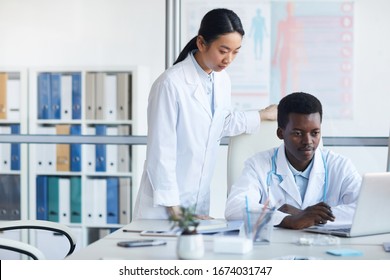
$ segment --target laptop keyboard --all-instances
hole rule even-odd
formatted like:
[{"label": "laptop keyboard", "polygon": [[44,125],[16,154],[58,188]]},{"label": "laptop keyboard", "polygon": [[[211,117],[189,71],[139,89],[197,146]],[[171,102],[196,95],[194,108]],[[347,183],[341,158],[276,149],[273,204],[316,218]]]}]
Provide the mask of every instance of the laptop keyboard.
[{"label": "laptop keyboard", "polygon": [[331,231],[343,232],[347,232],[346,233],[350,232],[350,228],[338,228]]}]

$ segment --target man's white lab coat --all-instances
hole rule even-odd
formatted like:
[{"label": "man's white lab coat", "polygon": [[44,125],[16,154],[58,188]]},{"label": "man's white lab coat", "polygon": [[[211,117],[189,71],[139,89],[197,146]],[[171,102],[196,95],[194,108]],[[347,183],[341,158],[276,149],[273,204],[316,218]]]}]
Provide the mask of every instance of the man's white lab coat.
[{"label": "man's white lab coat", "polygon": [[[258,153],[246,161],[242,174],[232,188],[226,203],[225,217],[229,220],[242,219],[245,206],[245,196],[247,196],[250,207],[261,209],[269,196],[270,202],[269,207],[276,207],[276,209],[286,203],[300,209],[304,209],[324,200],[325,176],[327,172],[327,189],[325,197],[325,202],[332,207],[332,211],[336,218],[334,224],[351,224],[361,182],[361,176],[353,165],[350,160],[331,151],[325,150],[321,148],[317,148],[314,158],[314,163],[310,174],[308,186],[303,201],[302,200],[297,186],[292,173],[288,165],[283,143],[278,149],[277,156],[274,149]],[[276,212],[273,219],[274,225],[278,225],[287,214],[277,211]],[[276,170],[272,173],[272,161],[274,160],[276,164]],[[267,183],[267,176],[271,176],[269,186]]]}]

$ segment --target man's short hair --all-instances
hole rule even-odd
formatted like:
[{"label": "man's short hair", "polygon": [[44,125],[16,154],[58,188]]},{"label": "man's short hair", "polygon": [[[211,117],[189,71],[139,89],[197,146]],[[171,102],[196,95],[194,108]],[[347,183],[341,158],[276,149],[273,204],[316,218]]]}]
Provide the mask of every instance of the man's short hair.
[{"label": "man's short hair", "polygon": [[277,116],[278,126],[281,128],[285,128],[289,120],[289,113],[308,114],[319,113],[321,122],[322,122],[322,106],[320,101],[314,96],[310,94],[302,92],[295,92],[286,96],[281,99],[278,105],[278,109]]}]

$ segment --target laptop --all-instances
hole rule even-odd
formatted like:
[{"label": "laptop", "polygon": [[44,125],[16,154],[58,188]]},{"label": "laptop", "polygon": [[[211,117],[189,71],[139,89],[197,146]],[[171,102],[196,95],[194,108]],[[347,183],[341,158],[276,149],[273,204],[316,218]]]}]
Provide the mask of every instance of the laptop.
[{"label": "laptop", "polygon": [[353,237],[386,233],[390,233],[390,172],[385,172],[381,173],[367,173],[363,175],[360,191],[352,223],[349,227],[343,226],[339,227],[333,226],[329,223],[322,226],[315,226],[307,228],[304,231],[328,234],[344,237]]}]

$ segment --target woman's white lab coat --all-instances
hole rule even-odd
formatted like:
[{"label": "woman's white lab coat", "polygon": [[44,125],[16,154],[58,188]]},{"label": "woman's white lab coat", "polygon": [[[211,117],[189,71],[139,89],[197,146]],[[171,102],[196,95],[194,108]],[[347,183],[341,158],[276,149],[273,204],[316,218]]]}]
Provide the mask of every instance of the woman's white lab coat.
[{"label": "woman's white lab coat", "polygon": [[[315,153],[313,166],[310,174],[309,181],[306,193],[302,202],[300,194],[292,173],[288,165],[284,149],[284,143],[278,149],[276,160],[276,171],[272,173],[272,159],[275,154],[275,149],[271,149],[267,151],[258,153],[246,161],[243,173],[232,187],[226,203],[225,218],[230,220],[243,218],[243,210],[245,206],[245,196],[247,196],[250,206],[256,208],[261,208],[269,196],[270,202],[269,206],[278,208],[282,205],[286,203],[300,209],[304,209],[319,202],[323,201],[325,184],[325,178],[326,172],[328,178],[326,196],[325,202],[332,207],[332,211],[336,218],[334,224],[351,224],[361,182],[361,177],[351,162],[351,161],[342,156],[330,151],[318,148]],[[287,214],[276,211],[273,221],[274,225],[278,225]],[[267,177],[271,171],[271,182],[269,186],[267,184]]]},{"label": "woman's white lab coat", "polygon": [[231,99],[231,85],[229,77],[225,71],[214,73],[215,111],[212,115],[210,104],[190,55],[185,60],[168,69],[154,82],[149,96],[148,115],[147,155],[142,178],[136,202],[133,218],[142,218],[146,219],[167,218],[167,211],[163,206],[181,205],[186,207],[196,205],[196,214],[205,215],[209,213],[209,190],[213,172],[217,157],[217,151],[221,137],[246,133],[251,133],[257,130],[260,124],[260,120],[258,111],[246,112],[234,112],[230,111]]}]

